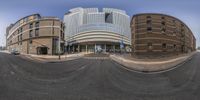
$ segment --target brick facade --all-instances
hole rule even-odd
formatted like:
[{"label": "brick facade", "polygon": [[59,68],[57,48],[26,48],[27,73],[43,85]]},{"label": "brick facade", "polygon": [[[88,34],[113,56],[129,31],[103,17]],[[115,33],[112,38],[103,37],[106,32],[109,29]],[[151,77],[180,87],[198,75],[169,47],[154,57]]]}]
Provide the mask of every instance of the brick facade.
[{"label": "brick facade", "polygon": [[65,50],[64,49],[64,27],[62,21],[57,18],[53,17],[42,17],[38,14],[34,14],[23,18],[14,24],[12,24],[12,26],[8,32],[7,35],[7,49],[10,51],[16,50],[20,52],[20,53],[29,54],[47,54],[51,55],[59,53],[58,52],[58,46],[59,34],[61,38],[61,51]]},{"label": "brick facade", "polygon": [[133,16],[131,22],[132,45],[132,55],[141,55],[146,56],[144,55],[151,56],[170,55],[186,53],[190,52],[195,50],[196,46],[195,41],[196,43],[196,39],[191,31],[183,22],[176,18],[168,15],[147,13],[148,14],[138,14]]}]

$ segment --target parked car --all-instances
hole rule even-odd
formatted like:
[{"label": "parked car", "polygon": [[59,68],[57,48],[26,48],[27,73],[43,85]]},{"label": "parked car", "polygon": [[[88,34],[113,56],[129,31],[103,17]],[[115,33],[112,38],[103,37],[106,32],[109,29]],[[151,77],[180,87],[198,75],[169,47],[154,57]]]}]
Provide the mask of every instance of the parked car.
[{"label": "parked car", "polygon": [[15,50],[14,50],[10,53],[14,55],[19,55],[21,53],[19,51]]}]

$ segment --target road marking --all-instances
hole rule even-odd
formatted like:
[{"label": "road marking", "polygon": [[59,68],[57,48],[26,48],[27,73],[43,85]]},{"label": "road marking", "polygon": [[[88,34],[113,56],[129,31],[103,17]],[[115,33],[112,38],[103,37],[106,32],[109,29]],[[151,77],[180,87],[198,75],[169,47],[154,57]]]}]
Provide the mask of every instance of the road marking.
[{"label": "road marking", "polygon": [[90,65],[94,63],[95,62],[91,62],[89,63],[84,65],[80,68],[75,71],[78,71],[83,70],[84,69]]}]

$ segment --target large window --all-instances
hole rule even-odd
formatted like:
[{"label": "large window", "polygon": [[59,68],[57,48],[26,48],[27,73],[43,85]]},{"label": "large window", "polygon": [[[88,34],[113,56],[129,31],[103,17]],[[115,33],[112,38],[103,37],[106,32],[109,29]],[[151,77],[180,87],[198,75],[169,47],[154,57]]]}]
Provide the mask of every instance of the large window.
[{"label": "large window", "polygon": [[148,43],[148,49],[151,50],[152,50],[153,46],[152,47],[152,43]]},{"label": "large window", "polygon": [[147,31],[150,32],[152,31],[152,28],[151,27],[147,27]]},{"label": "large window", "polygon": [[151,27],[152,25],[152,21],[151,20],[147,20],[146,24],[147,22],[147,27]]},{"label": "large window", "polygon": [[147,20],[147,24],[151,24],[151,20]]},{"label": "large window", "polygon": [[23,32],[23,28],[21,26],[20,31],[21,32]]},{"label": "large window", "polygon": [[175,50],[176,48],[176,44],[175,43],[173,47],[174,47]]},{"label": "large window", "polygon": [[145,17],[148,19],[149,19],[152,17],[150,16]]},{"label": "large window", "polygon": [[31,29],[29,32],[29,38],[32,38],[33,36],[33,31]]},{"label": "large window", "polygon": [[105,22],[108,23],[113,23],[112,20],[112,14],[110,13],[105,13]]},{"label": "large window", "polygon": [[166,31],[166,29],[164,28],[162,28],[161,33],[165,33]]},{"label": "large window", "polygon": [[162,46],[162,48],[166,49],[167,46],[166,43],[163,43]]},{"label": "large window", "polygon": [[20,42],[22,39],[22,34],[20,34]]},{"label": "large window", "polygon": [[33,28],[33,23],[29,24],[29,27],[30,29]]},{"label": "large window", "polygon": [[161,24],[164,26],[165,26],[165,22],[163,20]]},{"label": "large window", "polygon": [[20,36],[18,34],[18,43],[20,40]]},{"label": "large window", "polygon": [[32,44],[32,40],[29,40],[29,44]]},{"label": "large window", "polygon": [[20,30],[18,29],[17,31],[19,35],[20,31]]},{"label": "large window", "polygon": [[39,35],[39,29],[36,29],[35,32],[35,36],[38,37]]},{"label": "large window", "polygon": [[39,27],[39,22],[36,22],[35,25],[35,27]]},{"label": "large window", "polygon": [[165,18],[166,17],[162,17],[160,18],[164,20]]}]

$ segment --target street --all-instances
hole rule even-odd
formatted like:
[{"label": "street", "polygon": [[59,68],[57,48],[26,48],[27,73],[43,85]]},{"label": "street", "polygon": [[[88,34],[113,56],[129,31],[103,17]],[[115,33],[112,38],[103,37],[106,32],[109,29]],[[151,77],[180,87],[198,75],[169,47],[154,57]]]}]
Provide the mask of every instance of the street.
[{"label": "street", "polygon": [[127,70],[121,65],[109,59],[88,59],[82,58],[74,60],[64,62],[54,63],[41,63],[21,58],[20,56],[16,56],[4,53],[0,53],[0,100],[200,100],[200,52],[198,52],[191,60],[176,68],[172,70],[166,72],[158,73],[140,73],[133,71]]}]

